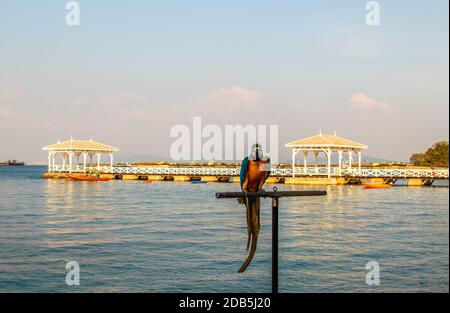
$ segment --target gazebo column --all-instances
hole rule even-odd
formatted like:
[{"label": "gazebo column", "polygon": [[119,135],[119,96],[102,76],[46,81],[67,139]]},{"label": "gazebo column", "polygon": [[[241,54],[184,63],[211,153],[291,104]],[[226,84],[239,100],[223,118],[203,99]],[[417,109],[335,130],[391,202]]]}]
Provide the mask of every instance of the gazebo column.
[{"label": "gazebo column", "polygon": [[64,152],[61,154],[63,159],[63,164],[62,162],[63,166],[64,171],[65,169],[67,164],[66,159],[67,161],[67,154]]},{"label": "gazebo column", "polygon": [[92,162],[94,154],[93,153],[89,153],[89,159],[90,157],[89,163],[89,167],[92,167]]},{"label": "gazebo column", "polygon": [[56,153],[54,151],[52,154],[52,169],[55,170],[55,157]]},{"label": "gazebo column", "polygon": [[304,161],[304,173],[306,176],[307,172],[307,159],[308,151],[303,151]]},{"label": "gazebo column", "polygon": [[319,151],[314,151],[315,168],[316,175],[317,173],[318,175],[318,157]]},{"label": "gazebo column", "polygon": [[87,157],[88,153],[86,152],[84,152],[82,153],[83,157],[83,169],[86,173]]},{"label": "gazebo column", "polygon": [[292,149],[292,176],[294,179],[295,175],[295,149]]},{"label": "gazebo column", "polygon": [[78,151],[75,155],[77,160],[76,167],[77,165],[77,170],[79,170],[80,158],[81,154],[82,153]]},{"label": "gazebo column", "polygon": [[331,155],[332,151],[329,149],[325,152],[327,156],[327,173],[329,179],[331,176]]},{"label": "gazebo column", "polygon": [[48,172],[50,172],[51,174],[52,170],[51,157],[52,153],[50,150],[48,153]]},{"label": "gazebo column", "polygon": [[361,170],[361,151],[356,152],[358,153],[358,169]]},{"label": "gazebo column", "polygon": [[339,174],[341,177],[342,173],[342,155],[343,151],[342,150],[338,150],[339,160]]},{"label": "gazebo column", "polygon": [[294,147],[292,150],[292,176],[294,179],[295,175],[295,160],[296,150]]},{"label": "gazebo column", "polygon": [[75,152],[70,151],[69,153],[68,151],[69,163],[69,173],[72,173],[72,157],[74,153]]},{"label": "gazebo column", "polygon": [[352,158],[353,151],[349,150],[351,151],[348,151],[349,164],[349,168],[351,171],[352,167],[352,162],[353,156]]},{"label": "gazebo column", "polygon": [[110,153],[110,163],[111,173],[113,169],[113,153]]},{"label": "gazebo column", "polygon": [[96,153],[97,159],[97,170],[100,170],[100,161],[102,153]]}]

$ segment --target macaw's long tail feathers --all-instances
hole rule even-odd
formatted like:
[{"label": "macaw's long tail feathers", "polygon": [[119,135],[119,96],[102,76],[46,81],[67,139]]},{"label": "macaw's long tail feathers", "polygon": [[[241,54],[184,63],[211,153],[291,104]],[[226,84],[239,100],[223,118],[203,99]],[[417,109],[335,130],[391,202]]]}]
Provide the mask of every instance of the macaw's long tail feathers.
[{"label": "macaw's long tail feathers", "polygon": [[248,234],[247,245],[246,247],[247,251],[249,250],[250,246],[250,245],[252,234],[250,227],[248,227]]},{"label": "macaw's long tail feathers", "polygon": [[245,200],[246,211],[247,229],[248,236],[247,245],[247,251],[249,250],[251,238],[252,230],[252,223],[250,206],[251,204],[248,199],[248,197],[246,197]]},{"label": "macaw's long tail feathers", "polygon": [[260,227],[259,223],[260,207],[260,203],[259,198],[253,202],[247,201],[248,220],[248,228],[249,226],[247,249],[251,240],[251,245],[249,254],[247,258],[242,265],[238,272],[243,273],[246,269],[252,260],[256,251],[257,243]]},{"label": "macaw's long tail feathers", "polygon": [[247,258],[244,262],[240,268],[238,272],[241,273],[243,273],[246,269],[252,260],[254,256],[256,249],[257,244],[258,234],[254,234],[252,237],[251,244],[251,248],[249,254]]}]

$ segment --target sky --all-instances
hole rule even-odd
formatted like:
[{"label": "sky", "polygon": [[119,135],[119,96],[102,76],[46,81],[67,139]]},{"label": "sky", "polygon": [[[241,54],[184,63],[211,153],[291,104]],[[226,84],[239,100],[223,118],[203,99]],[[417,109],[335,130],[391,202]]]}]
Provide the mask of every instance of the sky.
[{"label": "sky", "polygon": [[80,0],[80,26],[66,25],[66,1],[54,0],[29,1],[21,0],[0,0],[0,160],[19,159],[31,163],[45,163],[47,159],[43,146],[71,138],[96,140],[119,148],[118,159],[167,159],[174,139],[169,136],[172,127],[179,124],[192,125],[194,116],[201,117],[203,125],[278,125],[280,160],[289,159],[290,152],[284,143],[322,133],[339,135],[365,144],[370,148],[363,154],[390,160],[408,160],[412,153],[424,151],[435,142],[449,138],[449,9],[447,0],[417,1],[378,1],[380,9],[380,26],[366,25],[366,1],[266,1],[262,0],[236,1],[132,1]]}]

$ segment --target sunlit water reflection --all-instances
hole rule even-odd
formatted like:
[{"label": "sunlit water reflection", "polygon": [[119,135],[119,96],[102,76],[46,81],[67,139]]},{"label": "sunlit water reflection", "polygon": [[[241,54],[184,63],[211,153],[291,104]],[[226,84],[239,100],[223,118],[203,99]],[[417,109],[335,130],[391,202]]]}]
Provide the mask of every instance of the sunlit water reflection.
[{"label": "sunlit water reflection", "polygon": [[[271,292],[271,212],[269,199],[263,200],[261,234],[256,256],[244,275],[236,272],[247,254],[246,250],[245,209],[234,200],[214,199],[215,191],[236,191],[238,184],[200,184],[161,182],[146,184],[138,181],[78,182],[63,180],[45,180],[38,178],[45,167],[0,168],[0,292],[22,291],[53,292],[138,292]],[[419,188],[401,187],[389,189],[364,190],[359,186],[298,186],[278,185],[279,190],[327,189],[327,197],[284,198],[280,200],[280,292],[448,292],[449,252],[448,188]],[[81,286],[67,286],[65,263],[71,260],[79,262],[81,269]],[[369,286],[365,284],[366,263],[373,260],[380,264],[381,282],[379,286]]]}]

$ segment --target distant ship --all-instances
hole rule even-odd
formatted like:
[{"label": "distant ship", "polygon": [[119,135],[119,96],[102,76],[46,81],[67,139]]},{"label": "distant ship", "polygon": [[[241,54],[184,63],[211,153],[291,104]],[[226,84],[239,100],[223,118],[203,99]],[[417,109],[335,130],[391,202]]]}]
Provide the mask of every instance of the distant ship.
[{"label": "distant ship", "polygon": [[23,166],[26,164],[23,162],[19,162],[15,160],[9,160],[5,162],[0,162],[0,166]]}]

